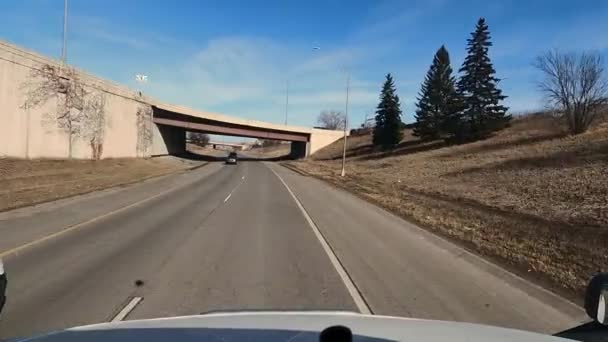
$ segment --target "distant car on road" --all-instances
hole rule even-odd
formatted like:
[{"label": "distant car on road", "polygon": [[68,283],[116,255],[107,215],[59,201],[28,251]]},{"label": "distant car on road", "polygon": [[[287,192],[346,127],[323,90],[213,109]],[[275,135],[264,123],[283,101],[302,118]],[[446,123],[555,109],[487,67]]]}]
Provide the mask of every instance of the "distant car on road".
[{"label": "distant car on road", "polygon": [[226,160],[226,164],[237,164],[237,153],[235,152],[230,152]]},{"label": "distant car on road", "polygon": [[7,278],[5,273],[3,264],[1,258],[0,261],[0,314],[1,312],[6,300],[6,296]]}]

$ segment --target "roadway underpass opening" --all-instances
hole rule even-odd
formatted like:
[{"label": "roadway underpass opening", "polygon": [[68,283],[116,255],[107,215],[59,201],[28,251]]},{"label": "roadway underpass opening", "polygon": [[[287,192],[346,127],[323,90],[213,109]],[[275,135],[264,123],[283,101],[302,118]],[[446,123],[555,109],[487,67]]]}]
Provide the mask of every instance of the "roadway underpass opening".
[{"label": "roadway underpass opening", "polygon": [[184,128],[172,126],[153,124],[152,137],[152,156],[171,155],[180,155],[186,153],[186,131]]},{"label": "roadway underpass opening", "polygon": [[188,134],[189,132],[196,133],[205,133],[196,131],[188,131],[187,136],[193,136],[195,139],[187,139],[186,150],[196,155],[205,160],[224,160],[230,152],[237,152],[240,160],[254,160],[275,161],[291,159],[304,158],[306,154],[307,143],[303,142],[294,142],[275,140],[251,139],[243,141],[242,137],[234,136],[229,136],[228,140],[226,135],[209,135],[209,142],[205,143],[199,138],[194,135]]}]

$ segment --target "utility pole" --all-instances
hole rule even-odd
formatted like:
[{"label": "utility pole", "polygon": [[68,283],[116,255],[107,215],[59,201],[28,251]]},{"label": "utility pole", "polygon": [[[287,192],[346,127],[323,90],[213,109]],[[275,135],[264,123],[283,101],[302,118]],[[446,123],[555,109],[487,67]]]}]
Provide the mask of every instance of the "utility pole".
[{"label": "utility pole", "polygon": [[289,79],[287,79],[286,84],[286,92],[285,109],[285,125],[287,125],[288,115],[289,97]]},{"label": "utility pole", "polygon": [[350,74],[347,73],[346,86],[346,103],[345,107],[344,128],[343,147],[342,166],[341,173],[341,177],[345,177],[345,167],[346,155],[347,137],[348,115],[349,94],[350,82]]},{"label": "utility pole", "polygon": [[67,53],[67,31],[68,9],[68,0],[64,0],[64,5],[63,36],[63,40],[61,54],[61,60],[62,64],[66,65]]},{"label": "utility pole", "polygon": [[[345,107],[344,126],[343,149],[342,162],[341,177],[345,177],[345,172],[346,150],[347,143],[348,115],[349,96],[350,80],[350,74],[345,67],[344,69],[346,76],[346,103]],[[320,50],[320,47],[314,45],[313,50],[317,51]]]}]

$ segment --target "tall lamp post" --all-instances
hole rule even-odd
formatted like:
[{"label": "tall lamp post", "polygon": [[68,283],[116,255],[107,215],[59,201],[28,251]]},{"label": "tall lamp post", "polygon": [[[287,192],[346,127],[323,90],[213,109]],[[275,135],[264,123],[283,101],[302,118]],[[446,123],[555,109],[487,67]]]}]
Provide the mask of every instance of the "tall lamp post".
[{"label": "tall lamp post", "polygon": [[[346,78],[346,96],[345,111],[344,122],[343,151],[342,160],[341,177],[345,177],[346,148],[347,146],[347,140],[348,118],[349,95],[350,87],[350,74],[345,68]],[[312,50],[317,51],[321,49],[319,46],[314,46]]]},{"label": "tall lamp post", "polygon": [[67,31],[68,9],[68,0],[64,0],[64,8],[63,29],[63,34],[61,56],[61,60],[62,64],[66,65],[67,53]]},{"label": "tall lamp post", "polygon": [[342,162],[341,177],[345,177],[345,166],[346,156],[347,138],[348,116],[349,95],[350,81],[350,75],[347,71],[346,78],[346,101],[345,108],[344,125],[343,148]]},{"label": "tall lamp post", "polygon": [[285,125],[287,125],[288,115],[289,97],[289,79],[287,79],[286,82],[286,92],[285,109]]}]

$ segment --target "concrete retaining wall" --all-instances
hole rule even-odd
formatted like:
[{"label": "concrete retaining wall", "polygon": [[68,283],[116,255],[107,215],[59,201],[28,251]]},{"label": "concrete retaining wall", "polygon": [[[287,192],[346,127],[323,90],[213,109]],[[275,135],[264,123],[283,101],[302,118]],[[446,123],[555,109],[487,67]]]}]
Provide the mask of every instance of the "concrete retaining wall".
[{"label": "concrete retaining wall", "polygon": [[[56,110],[56,99],[51,99],[45,105],[27,110],[23,108],[25,98],[24,94],[27,88],[26,82],[31,79],[30,75],[31,69],[39,69],[46,64],[56,67],[61,67],[57,61],[42,56],[0,41],[0,156],[23,158],[67,158],[69,154],[69,134],[59,128],[52,118]],[[150,156],[150,148],[138,152],[138,128],[136,122],[136,113],[139,107],[146,105],[145,100],[131,90],[82,72],[77,72],[88,91],[98,91],[106,95],[106,122],[102,158]],[[72,158],[91,158],[92,150],[89,142],[75,137],[72,148]],[[150,129],[152,124],[145,126]]]}]

